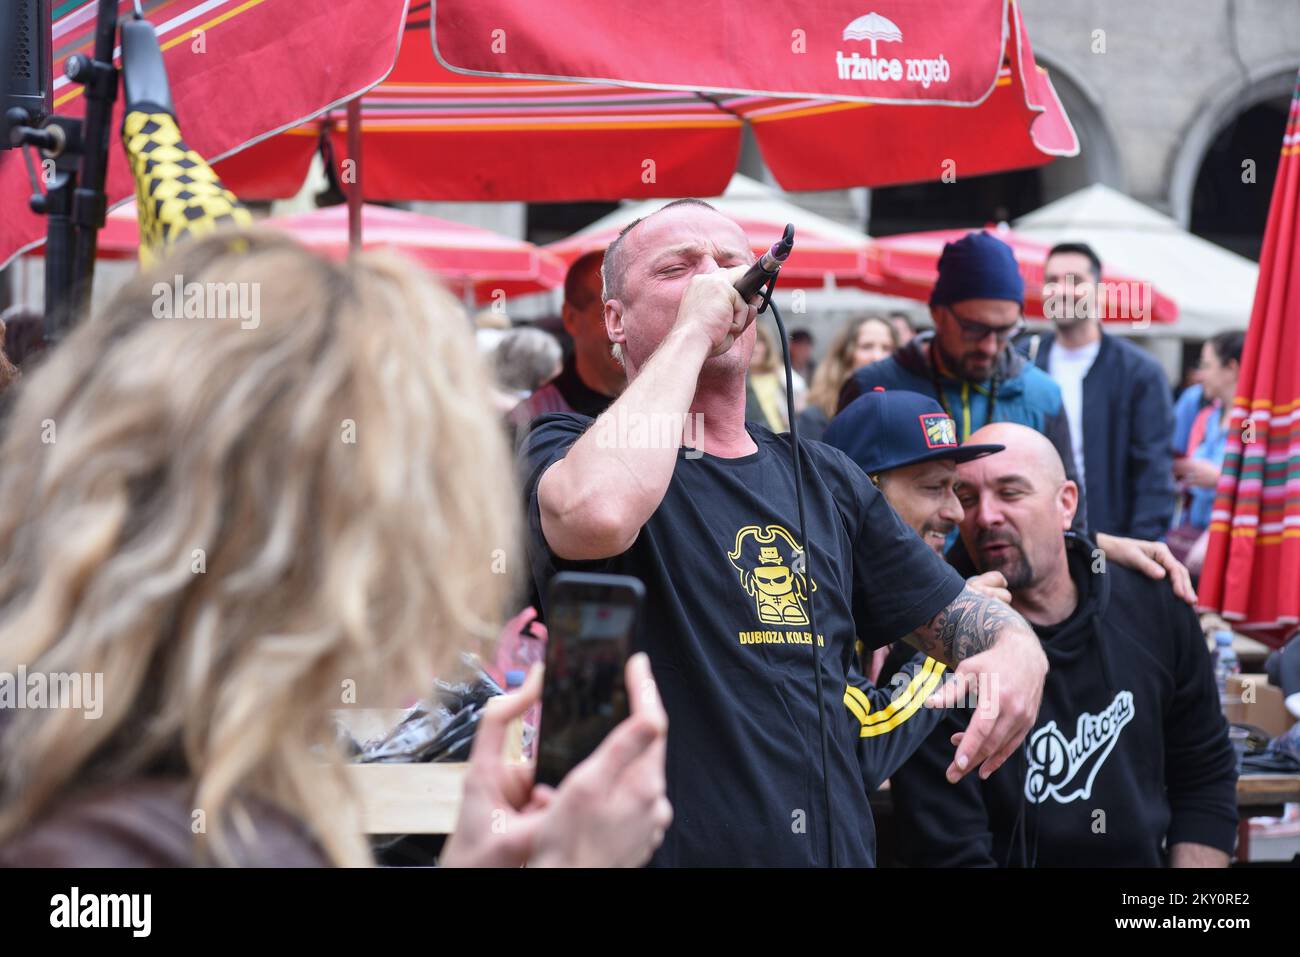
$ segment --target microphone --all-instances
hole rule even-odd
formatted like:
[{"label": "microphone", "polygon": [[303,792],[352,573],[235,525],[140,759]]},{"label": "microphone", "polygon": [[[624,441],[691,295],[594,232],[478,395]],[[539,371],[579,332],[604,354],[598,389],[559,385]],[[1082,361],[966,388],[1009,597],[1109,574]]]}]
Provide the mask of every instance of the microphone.
[{"label": "microphone", "polygon": [[756,296],[762,287],[775,277],[792,250],[794,239],[794,224],[787,224],[782,237],[749,268],[733,285],[747,303]]}]

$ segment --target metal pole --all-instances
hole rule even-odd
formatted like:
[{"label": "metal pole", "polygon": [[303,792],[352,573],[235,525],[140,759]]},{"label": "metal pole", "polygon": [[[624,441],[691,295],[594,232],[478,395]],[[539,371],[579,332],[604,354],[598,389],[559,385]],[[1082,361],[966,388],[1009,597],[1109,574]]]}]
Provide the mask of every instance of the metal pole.
[{"label": "metal pole", "polygon": [[352,169],[353,181],[347,191],[347,201],[349,217],[349,245],[352,253],[358,253],[362,247],[362,215],[363,191],[361,165],[362,140],[361,129],[361,104],[359,95],[347,103],[347,121],[348,159],[352,161]]}]

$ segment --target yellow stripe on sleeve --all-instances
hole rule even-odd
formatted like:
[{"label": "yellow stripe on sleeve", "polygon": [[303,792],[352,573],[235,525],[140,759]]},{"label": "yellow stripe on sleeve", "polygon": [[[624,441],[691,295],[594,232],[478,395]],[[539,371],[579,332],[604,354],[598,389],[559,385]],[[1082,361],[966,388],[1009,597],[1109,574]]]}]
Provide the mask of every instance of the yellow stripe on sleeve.
[{"label": "yellow stripe on sleeve", "polygon": [[871,713],[870,700],[863,691],[852,685],[846,687],[844,702],[861,724],[860,737],[870,737],[885,733],[901,725],[917,711],[938,686],[945,670],[945,664],[928,657],[900,695],[885,708]]}]

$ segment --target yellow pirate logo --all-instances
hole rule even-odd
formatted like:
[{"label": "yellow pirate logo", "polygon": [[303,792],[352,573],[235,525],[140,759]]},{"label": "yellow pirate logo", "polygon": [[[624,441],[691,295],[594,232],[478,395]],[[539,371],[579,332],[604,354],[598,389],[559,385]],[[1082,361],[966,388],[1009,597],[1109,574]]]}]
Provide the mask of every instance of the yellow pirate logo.
[{"label": "yellow pirate logo", "polygon": [[737,533],[734,550],[727,556],[740,574],[741,583],[747,594],[755,598],[759,620],[765,623],[807,625],[808,621],[805,605],[809,591],[809,583],[803,568],[803,552],[789,532],[779,525],[769,525],[763,528],[751,525],[743,528]]}]

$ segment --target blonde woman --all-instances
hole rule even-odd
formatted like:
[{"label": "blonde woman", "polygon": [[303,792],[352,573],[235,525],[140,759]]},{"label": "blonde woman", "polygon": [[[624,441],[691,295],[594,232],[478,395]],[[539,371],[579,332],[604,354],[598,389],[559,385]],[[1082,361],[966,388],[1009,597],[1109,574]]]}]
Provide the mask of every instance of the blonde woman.
[{"label": "blonde woman", "polygon": [[785,388],[784,367],[773,335],[763,323],[755,322],[756,333],[748,370],[746,394],[746,419],[762,423],[773,432],[785,432],[789,430],[789,423]]},{"label": "blonde woman", "polygon": [[851,320],[842,327],[832,341],[825,359],[816,367],[808,394],[806,407],[797,420],[800,438],[820,440],[836,411],[839,392],[850,375],[856,370],[893,354],[898,346],[898,336],[893,326],[884,318],[877,316],[864,316]]},{"label": "blonde woman", "polygon": [[[365,702],[391,704],[428,690],[430,678],[477,638],[492,635],[512,582],[492,571],[494,550],[520,557],[513,471],[468,323],[447,294],[420,279],[412,264],[369,255],[342,265],[322,260],[286,238],[249,232],[205,238],[126,286],[98,317],[82,324],[21,386],[0,454],[0,673],[103,676],[96,717],[85,706],[0,710],[0,862],[19,865],[368,864],[373,861],[332,735],[329,714],[349,687]],[[532,787],[531,770],[503,763],[505,730],[539,695],[536,672],[521,693],[493,702],[478,731],[458,827],[443,851],[445,865],[641,864],[670,823],[663,772],[666,726],[643,655],[628,666],[633,713],[556,791]],[[172,288],[239,301],[238,318],[178,318]]]}]

